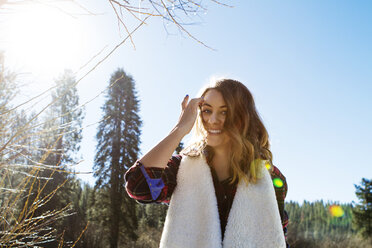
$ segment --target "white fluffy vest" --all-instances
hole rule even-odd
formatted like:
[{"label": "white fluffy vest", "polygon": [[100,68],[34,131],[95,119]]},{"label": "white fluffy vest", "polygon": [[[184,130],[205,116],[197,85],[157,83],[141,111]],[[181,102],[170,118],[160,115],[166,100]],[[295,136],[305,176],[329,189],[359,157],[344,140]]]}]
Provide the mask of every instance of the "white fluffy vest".
[{"label": "white fluffy vest", "polygon": [[264,169],[263,178],[259,180],[257,184],[250,184],[247,186],[243,181],[238,184],[237,190],[229,215],[223,242],[221,240],[222,238],[216,197],[211,172],[209,167],[206,162],[204,157],[191,157],[183,156],[177,176],[177,185],[172,195],[168,211],[160,244],[160,248],[286,248],[277,202],[271,178],[268,171]]}]

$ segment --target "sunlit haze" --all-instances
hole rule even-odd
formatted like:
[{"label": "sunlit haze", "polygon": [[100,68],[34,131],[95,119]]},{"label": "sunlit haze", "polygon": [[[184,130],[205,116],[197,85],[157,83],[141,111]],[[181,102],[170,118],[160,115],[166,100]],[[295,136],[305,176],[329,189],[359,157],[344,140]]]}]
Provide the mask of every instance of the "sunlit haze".
[{"label": "sunlit haze", "polygon": [[[31,4],[21,4],[15,7],[5,15],[2,16],[1,23],[1,49],[5,51],[6,59],[7,64],[18,67],[25,73],[31,73],[34,75],[47,76],[51,77],[57,75],[67,67],[74,69],[79,65],[80,52],[82,49],[82,32],[79,19],[66,12],[61,10],[55,6],[49,6],[33,3]],[[65,4],[66,5],[60,7],[64,9],[72,7]]]}]

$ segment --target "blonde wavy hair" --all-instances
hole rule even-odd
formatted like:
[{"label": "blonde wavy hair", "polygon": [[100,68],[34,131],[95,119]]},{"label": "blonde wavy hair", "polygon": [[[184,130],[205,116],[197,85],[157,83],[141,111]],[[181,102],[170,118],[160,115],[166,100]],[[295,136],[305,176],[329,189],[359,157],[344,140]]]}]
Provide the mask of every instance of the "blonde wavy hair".
[{"label": "blonde wavy hair", "polygon": [[[262,160],[266,160],[272,166],[272,154],[270,150],[270,144],[268,138],[268,133],[256,109],[253,97],[251,93],[244,84],[232,79],[222,79],[215,82],[214,85],[204,88],[201,92],[200,96],[204,96],[209,90],[214,89],[221,93],[227,105],[227,115],[224,125],[224,129],[231,141],[230,172],[232,176],[231,184],[243,180],[247,183],[256,183],[257,179],[261,178]],[[209,166],[213,158],[214,154],[213,148],[206,144],[206,137],[207,133],[204,128],[200,110],[193,129],[193,133],[190,143],[180,153],[188,156],[199,156],[204,155]]]}]

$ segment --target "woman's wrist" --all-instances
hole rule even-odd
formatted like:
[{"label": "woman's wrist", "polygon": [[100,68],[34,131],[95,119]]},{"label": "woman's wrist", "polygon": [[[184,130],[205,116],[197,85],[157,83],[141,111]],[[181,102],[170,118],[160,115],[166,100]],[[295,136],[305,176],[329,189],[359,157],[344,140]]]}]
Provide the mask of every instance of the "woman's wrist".
[{"label": "woman's wrist", "polygon": [[170,134],[173,134],[179,138],[181,142],[182,138],[188,134],[187,130],[185,130],[185,128],[180,127],[182,126],[176,125],[172,130]]}]

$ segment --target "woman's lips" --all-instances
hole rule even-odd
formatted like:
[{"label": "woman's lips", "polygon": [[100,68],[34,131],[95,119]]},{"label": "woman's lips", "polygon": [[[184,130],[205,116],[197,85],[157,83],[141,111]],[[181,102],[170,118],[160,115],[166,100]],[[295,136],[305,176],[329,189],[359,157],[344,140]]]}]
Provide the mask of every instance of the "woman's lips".
[{"label": "woman's lips", "polygon": [[222,133],[222,130],[220,129],[208,129],[208,133],[212,135],[217,135]]}]

